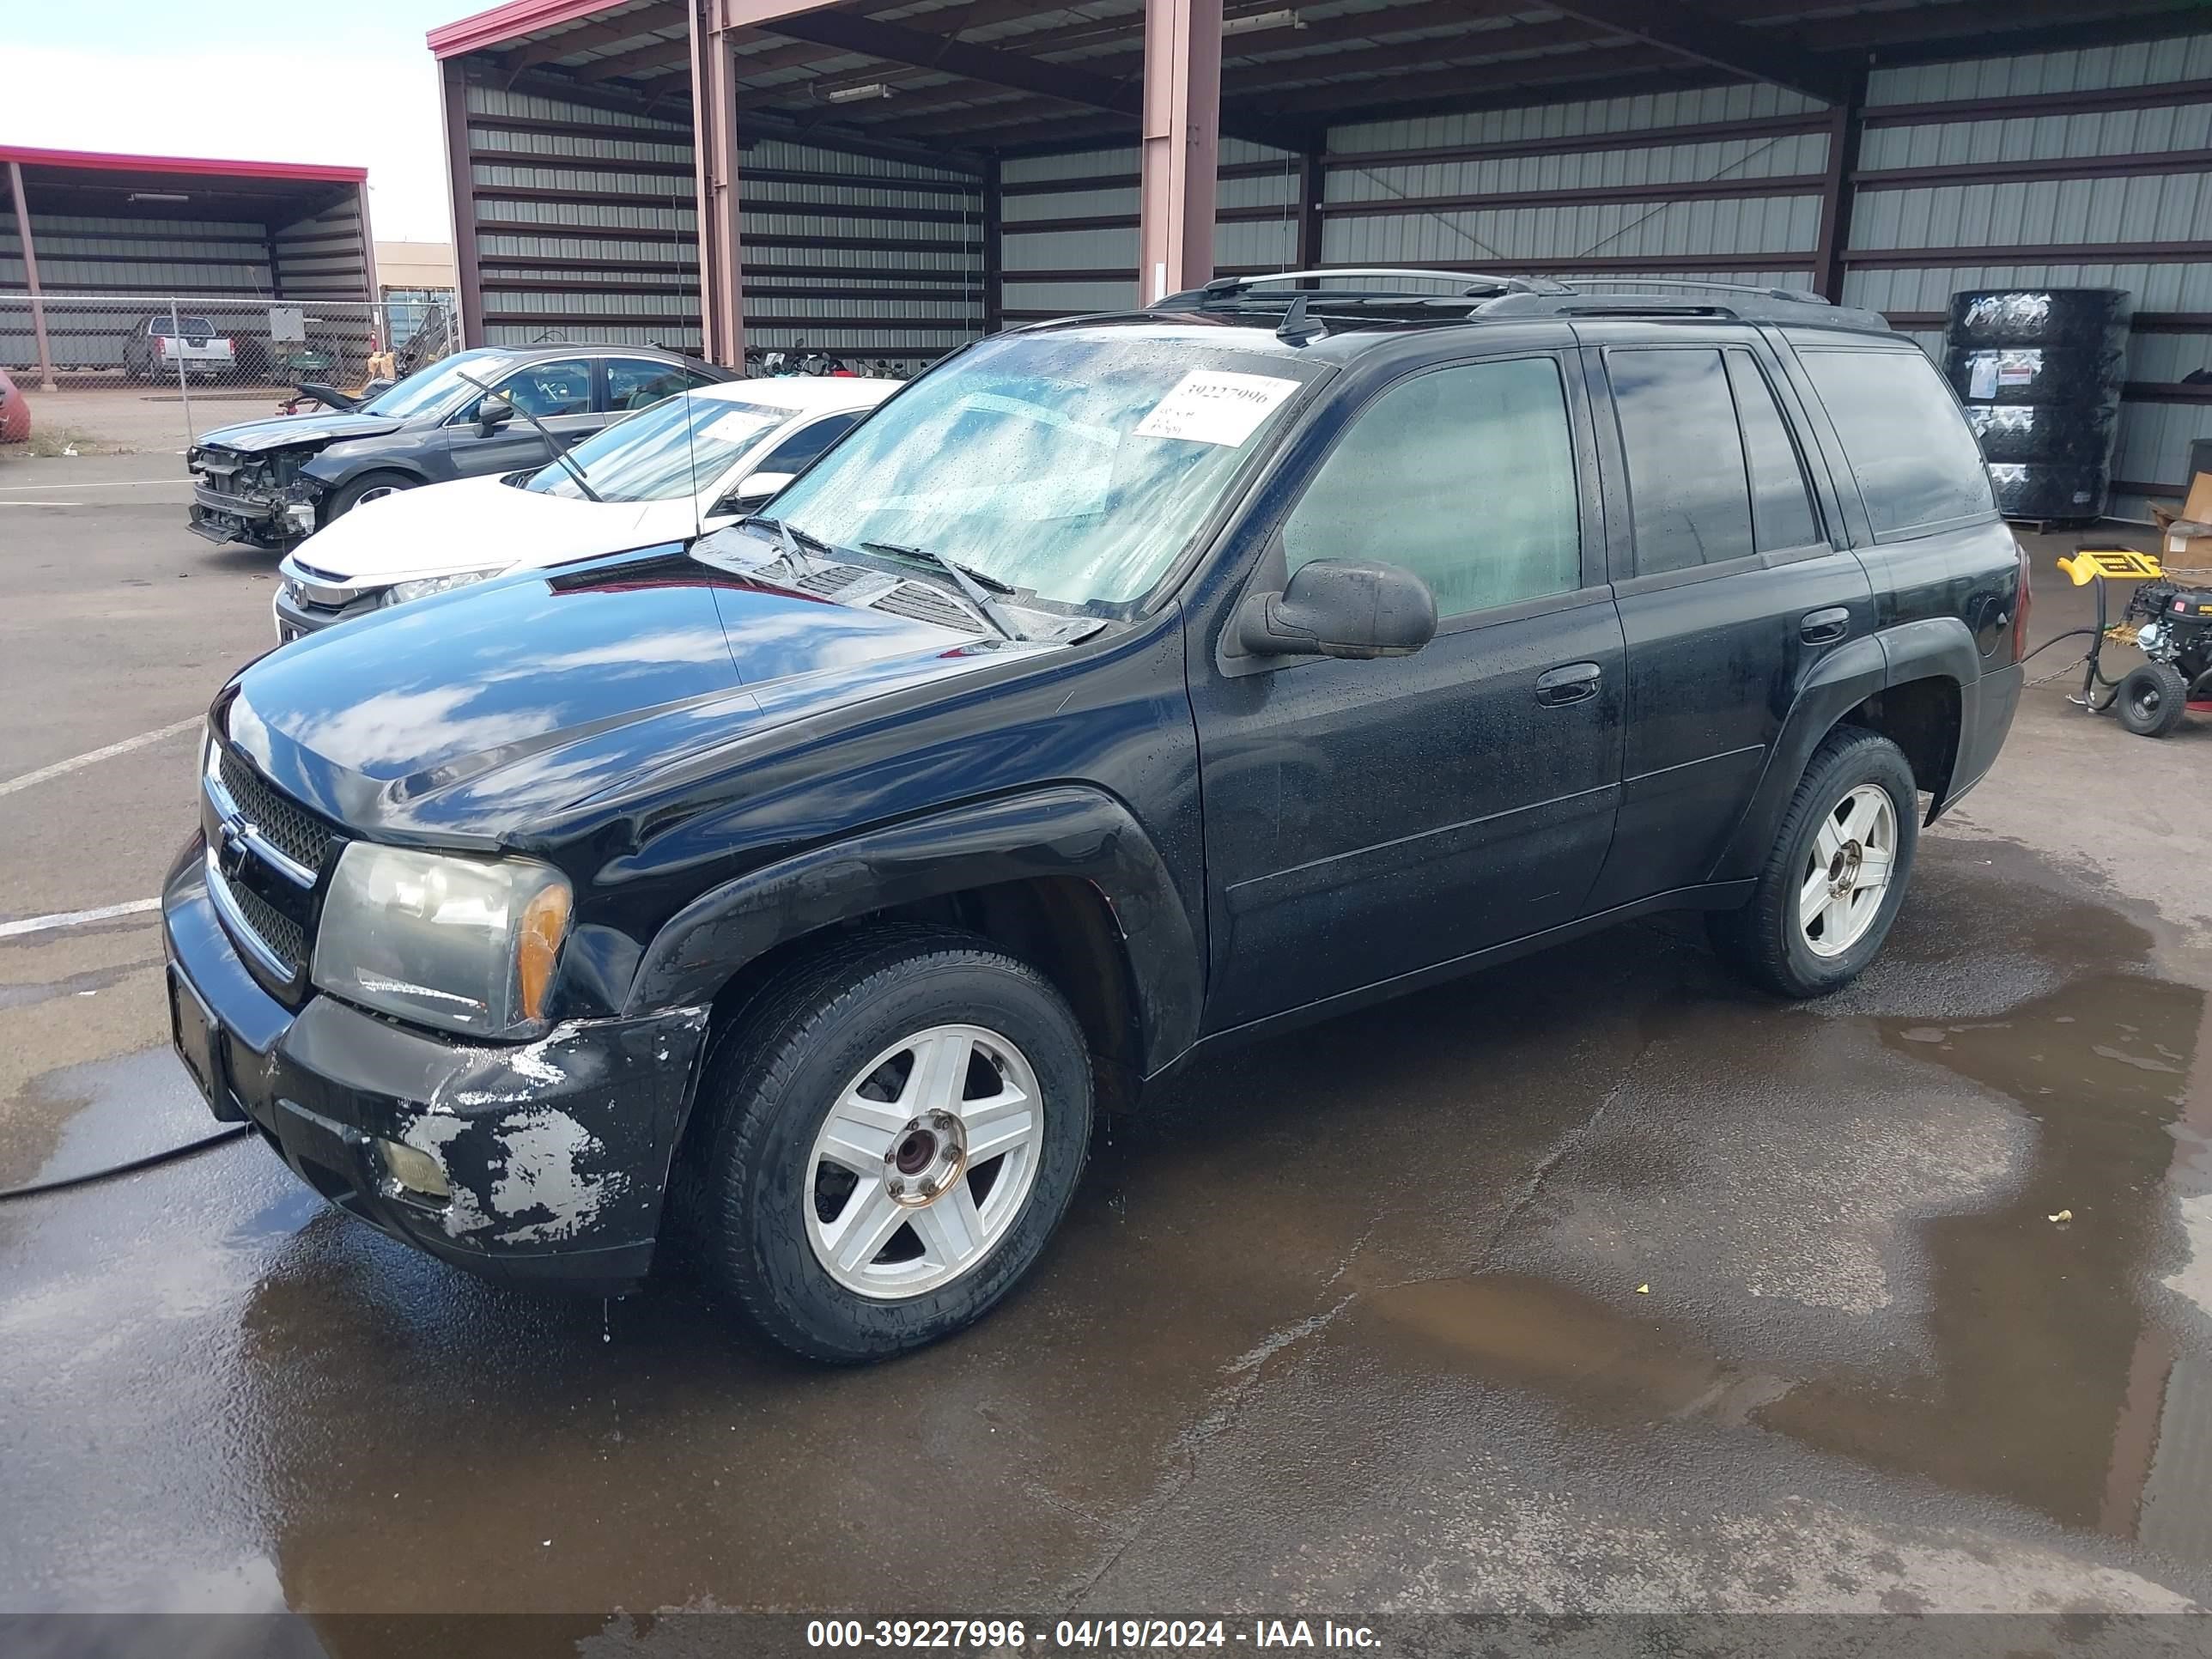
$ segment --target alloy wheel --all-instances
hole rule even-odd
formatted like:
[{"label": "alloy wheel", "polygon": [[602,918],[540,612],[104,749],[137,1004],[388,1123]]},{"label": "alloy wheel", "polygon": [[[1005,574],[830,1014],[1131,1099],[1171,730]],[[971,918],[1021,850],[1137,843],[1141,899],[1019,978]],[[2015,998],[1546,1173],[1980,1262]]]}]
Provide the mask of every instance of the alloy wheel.
[{"label": "alloy wheel", "polygon": [[1871,782],[1854,787],[1823,817],[1802,872],[1797,919],[1804,941],[1814,956],[1827,959],[1841,955],[1863,939],[1880,913],[1894,866],[1898,839],[1897,812],[1888,792]]},{"label": "alloy wheel", "polygon": [[915,1032],[876,1055],[842,1091],[814,1140],[805,1170],[807,1233],[817,1261],[842,1287],[875,1300],[903,1300],[939,1289],[979,1267],[1008,1234],[1034,1182],[1043,1138],[1044,1104],[1034,1070],[1018,1048],[1002,1036],[981,1026],[948,1024]]}]

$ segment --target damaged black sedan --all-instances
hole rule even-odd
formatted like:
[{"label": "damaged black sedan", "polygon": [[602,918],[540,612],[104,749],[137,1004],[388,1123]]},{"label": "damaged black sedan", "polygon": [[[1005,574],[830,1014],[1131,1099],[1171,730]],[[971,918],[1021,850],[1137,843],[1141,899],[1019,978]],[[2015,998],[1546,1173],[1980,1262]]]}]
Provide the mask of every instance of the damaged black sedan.
[{"label": "damaged black sedan", "polygon": [[566,447],[677,391],[733,378],[713,365],[650,347],[560,345],[475,349],[443,359],[358,404],[246,422],[208,432],[186,454],[194,487],[188,527],[207,539],[282,550],[365,501],[419,485],[540,467],[553,459],[546,434]]}]

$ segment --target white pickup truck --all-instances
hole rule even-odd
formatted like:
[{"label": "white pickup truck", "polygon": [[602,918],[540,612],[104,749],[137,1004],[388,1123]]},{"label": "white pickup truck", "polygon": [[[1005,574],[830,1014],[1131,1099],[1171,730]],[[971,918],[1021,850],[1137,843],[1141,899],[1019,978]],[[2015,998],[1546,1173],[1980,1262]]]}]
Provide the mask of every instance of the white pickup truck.
[{"label": "white pickup truck", "polygon": [[138,380],[175,380],[180,364],[187,378],[206,380],[234,379],[238,362],[233,339],[217,332],[212,322],[203,314],[164,313],[145,318],[125,340],[124,365],[128,378]]}]

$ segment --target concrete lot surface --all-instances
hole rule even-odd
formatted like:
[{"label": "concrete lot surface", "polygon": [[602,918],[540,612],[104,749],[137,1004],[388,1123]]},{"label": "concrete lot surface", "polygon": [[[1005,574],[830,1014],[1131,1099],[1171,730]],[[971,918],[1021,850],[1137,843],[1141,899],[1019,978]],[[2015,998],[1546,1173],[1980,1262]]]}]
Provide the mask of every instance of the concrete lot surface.
[{"label": "concrete lot surface", "polygon": [[[1027,1288],[967,1335],[890,1366],[830,1374],[782,1362],[681,1283],[612,1307],[490,1289],[331,1212],[258,1145],[238,1142],[143,1173],[0,1209],[0,1609],[846,1609],[879,1613],[1269,1609],[2162,1611],[2212,1602],[2212,719],[2154,744],[2067,706],[2070,678],[2032,689],[1996,774],[1923,844],[1913,892],[1885,958],[1851,991],[1813,1006],[1777,1006],[1721,974],[1692,917],[1640,925],[1228,1057],[1103,1138],[1066,1229]],[[269,642],[270,560],[191,538],[174,460],[143,455],[6,465],[0,504],[0,924],[147,899],[191,822],[191,739],[185,731],[16,787],[8,781],[195,716],[227,670]],[[165,1045],[157,926],[144,913],[0,937],[0,1187],[94,1167],[211,1127]],[[2039,639],[2083,611],[2036,543]]]}]

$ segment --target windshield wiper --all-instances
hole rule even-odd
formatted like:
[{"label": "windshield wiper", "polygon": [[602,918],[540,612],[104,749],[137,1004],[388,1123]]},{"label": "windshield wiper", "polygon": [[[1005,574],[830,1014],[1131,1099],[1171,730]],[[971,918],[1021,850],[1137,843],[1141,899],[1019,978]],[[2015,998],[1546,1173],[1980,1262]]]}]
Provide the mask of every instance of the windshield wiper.
[{"label": "windshield wiper", "polygon": [[933,565],[944,571],[1002,636],[1012,641],[1024,642],[1030,637],[1002,612],[986,589],[1009,595],[1019,590],[997,578],[969,568],[927,548],[871,539],[859,544],[865,550],[919,560]]},{"label": "windshield wiper", "polygon": [[800,549],[804,548],[808,554],[834,557],[836,550],[831,544],[807,532],[792,528],[781,519],[765,515],[750,514],[736,520],[738,526],[754,526],[770,531],[778,538],[784,557],[790,565],[802,575],[811,574],[813,569],[809,560],[801,556]]},{"label": "windshield wiper", "polygon": [[[536,416],[510,398],[506,400],[512,411],[523,416],[546,441],[555,460],[562,465],[574,478],[581,492],[593,503],[603,504],[603,499],[592,487],[581,465],[568,454],[565,447]],[[492,387],[457,368],[455,376],[488,395],[492,395]]]}]

